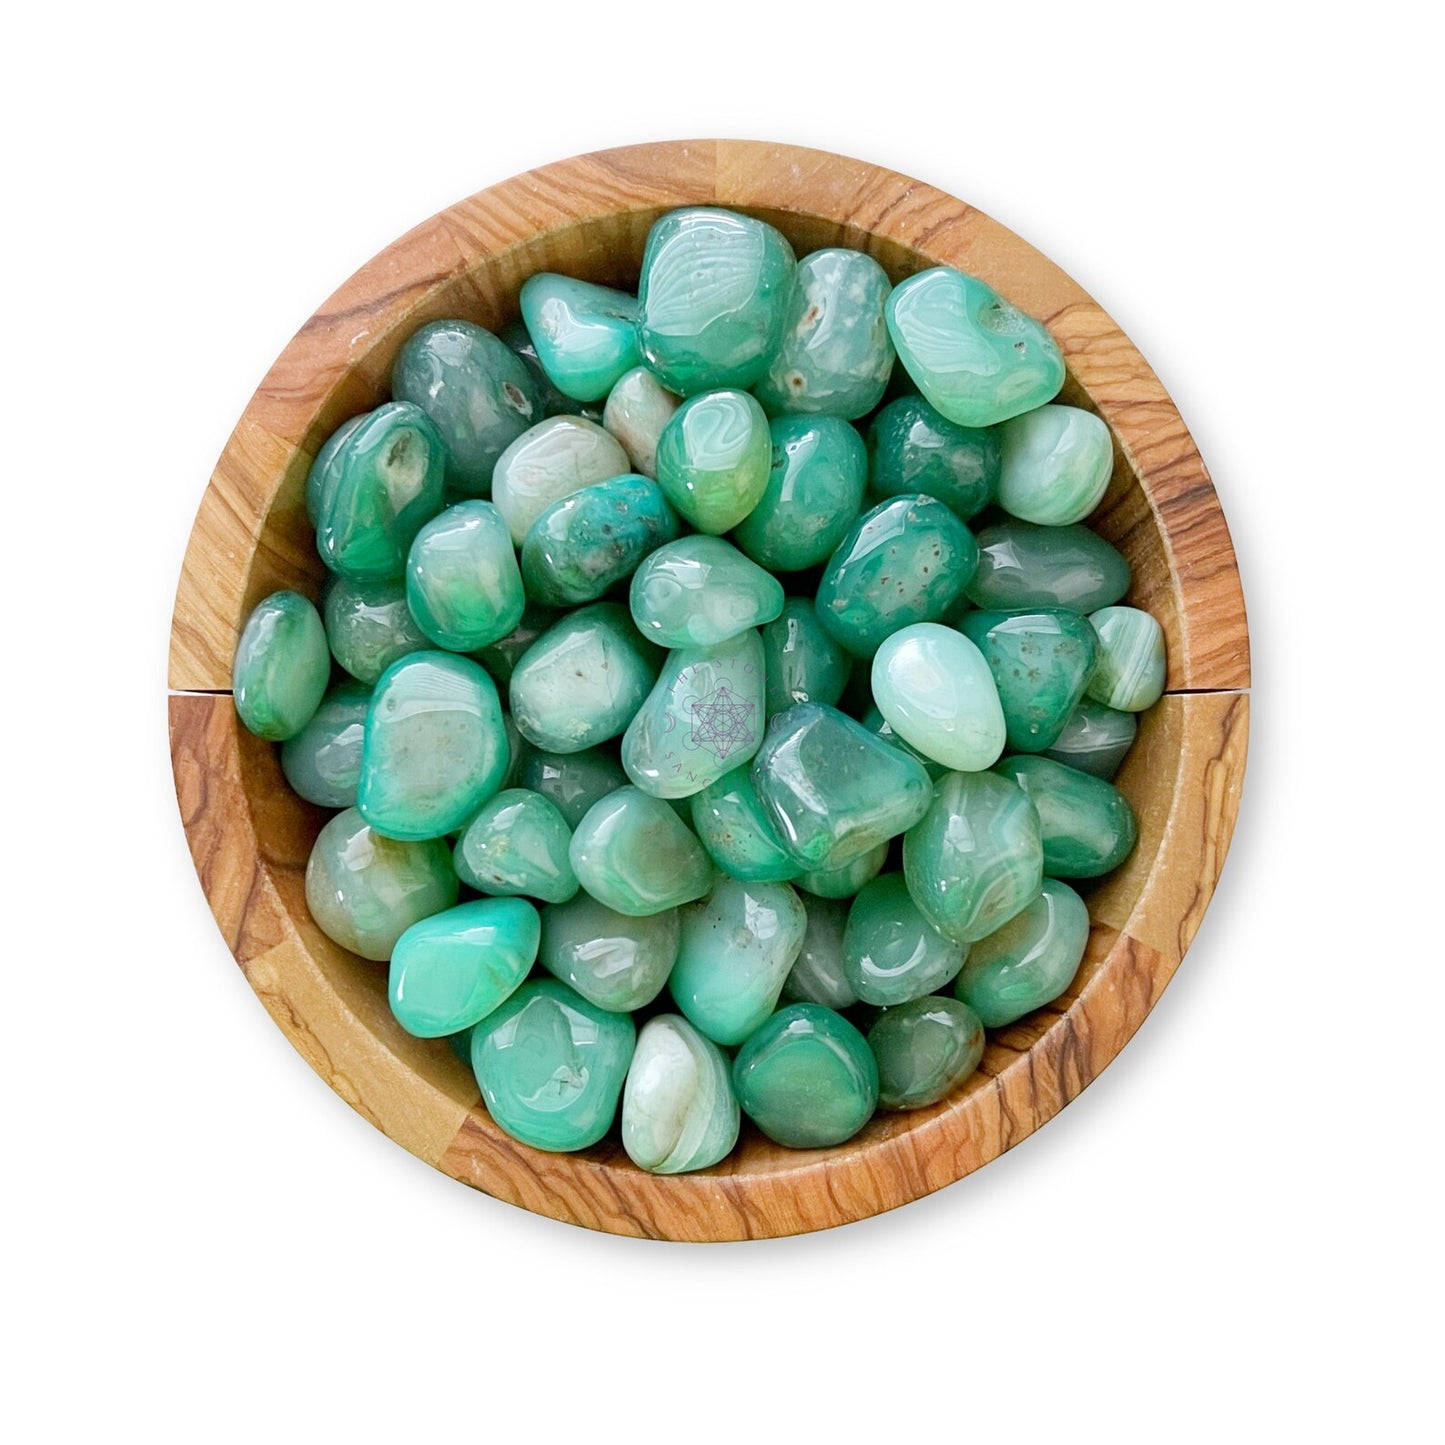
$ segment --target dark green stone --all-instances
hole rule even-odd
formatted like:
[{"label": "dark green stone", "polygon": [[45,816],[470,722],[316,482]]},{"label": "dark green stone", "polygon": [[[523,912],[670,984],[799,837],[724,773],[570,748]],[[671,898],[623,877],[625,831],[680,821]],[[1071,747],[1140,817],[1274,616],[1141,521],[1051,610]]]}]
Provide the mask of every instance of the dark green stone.
[{"label": "dark green stone", "polygon": [[991,428],[968,428],[950,422],[920,396],[906,396],[889,403],[874,418],[868,433],[869,488],[876,495],[925,494],[945,503],[966,523],[994,500],[999,480],[1001,447],[997,431]]},{"label": "dark green stone", "polygon": [[765,664],[765,705],[768,718],[796,704],[810,701],[832,706],[839,704],[853,664],[850,655],[822,629],[812,600],[794,597],[785,603],[781,615],[761,629]]},{"label": "dark green stone", "polygon": [[293,791],[307,801],[330,809],[354,808],[361,765],[362,739],[372,688],[357,682],[346,682],[330,690],[305,728],[282,745],[280,752],[282,770]]},{"label": "dark green stone", "polygon": [[344,670],[369,687],[391,663],[410,653],[431,648],[432,643],[421,630],[411,612],[406,599],[406,585],[403,580],[361,581],[330,575],[323,596],[323,620],[331,654]]},{"label": "dark green stone", "polygon": [[504,637],[472,654],[500,686],[508,683],[518,663],[535,642],[560,620],[561,612],[527,601],[518,625]]},{"label": "dark green stone", "polygon": [[594,804],[617,789],[629,785],[627,776],[616,756],[600,747],[568,754],[560,754],[543,750],[532,750],[524,760],[516,785],[539,792],[556,806],[570,828],[575,829]]},{"label": "dark green stone", "polygon": [[1039,816],[1045,874],[1059,878],[1097,877],[1114,869],[1130,855],[1137,840],[1137,822],[1128,800],[1109,782],[1042,756],[1020,756],[1003,759],[993,771],[1018,783],[1032,802]]},{"label": "dark green stone", "polygon": [[1086,614],[1118,601],[1127,591],[1131,577],[1129,563],[1114,547],[1087,527],[1077,524],[1063,527],[1043,526],[1013,519],[986,527],[977,534],[978,567],[966,589],[969,600],[980,608],[1012,610],[1060,607]]},{"label": "dark green stone", "polygon": [[941,996],[927,996],[887,1009],[870,1028],[866,1038],[879,1069],[879,1108],[894,1110],[916,1109],[936,1102],[945,1097],[976,1070],[982,1058],[986,1043],[983,1024],[972,1008],[957,999]]},{"label": "dark green stone", "polygon": [[1054,744],[1044,755],[1078,770],[1108,780],[1113,779],[1136,738],[1138,726],[1136,714],[1115,710],[1085,697],[1074,710]]}]

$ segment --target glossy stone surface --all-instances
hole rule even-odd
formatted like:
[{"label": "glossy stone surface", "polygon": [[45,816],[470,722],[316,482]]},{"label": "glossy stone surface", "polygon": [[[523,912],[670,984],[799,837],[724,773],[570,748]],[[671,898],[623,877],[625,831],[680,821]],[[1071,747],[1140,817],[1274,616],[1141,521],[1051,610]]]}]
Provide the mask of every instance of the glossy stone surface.
[{"label": "glossy stone surface", "polygon": [[822,627],[856,657],[870,657],[890,634],[913,623],[938,621],[950,611],[974,574],[978,550],[968,529],[946,505],[928,496],[898,496],[865,513],[854,525],[828,563],[818,586],[816,605]]},{"label": "glossy stone surface", "polygon": [[577,753],[561,754],[544,750],[533,750],[525,759],[517,778],[518,785],[540,793],[556,806],[570,828],[575,829],[592,806],[603,797],[628,783],[628,777],[611,751],[600,749],[588,749]]},{"label": "glossy stone surface", "polygon": [[756,507],[767,487],[772,454],[767,418],[754,398],[739,390],[715,390],[692,397],[678,408],[663,430],[656,451],[657,480],[676,510],[699,531],[718,535],[736,526]]},{"label": "glossy stone surface", "polygon": [[400,579],[366,582],[331,576],[324,590],[322,612],[329,647],[336,662],[356,679],[371,686],[392,662],[409,653],[432,648],[433,644],[419,628],[407,603],[405,581]]},{"label": "glossy stone surface", "polygon": [[630,473],[629,462],[619,443],[603,427],[580,416],[559,416],[546,419],[519,436],[499,458],[492,476],[492,499],[506,521],[513,544],[521,547],[532,524],[555,503],[587,487]]},{"label": "glossy stone surface", "polygon": [[999,429],[1003,455],[996,501],[1010,515],[1037,524],[1058,526],[1082,522],[1096,507],[1106,491],[1113,467],[1112,441],[1107,425],[1093,412],[1052,403],[1004,422]]},{"label": "glossy stone surface", "polygon": [[376,684],[366,722],[357,808],[373,828],[391,837],[410,840],[438,838],[459,828],[499,789],[510,764],[510,752],[495,686],[479,664],[454,654],[433,651],[413,653],[391,665]]},{"label": "glossy stone surface", "polygon": [[1004,759],[993,771],[1016,782],[1029,797],[1038,814],[1045,872],[1055,878],[1083,878],[1100,876],[1118,866],[1132,851],[1138,836],[1137,824],[1129,802],[1111,783],[1044,757],[1017,756]]},{"label": "glossy stone surface", "polygon": [[535,642],[558,622],[562,615],[560,611],[528,601],[524,606],[522,617],[514,628],[502,638],[476,651],[473,655],[486,669],[500,687],[508,683],[518,663]]},{"label": "glossy stone surface", "polygon": [[459,652],[472,652],[505,638],[521,621],[525,599],[522,579],[504,520],[492,502],[468,499],[450,507],[423,526],[412,543],[407,559],[406,590],[407,604],[418,627],[436,646]]},{"label": "glossy stone surface", "polygon": [[1060,350],[1044,326],[1006,302],[983,281],[950,267],[936,267],[907,278],[892,291],[886,307],[887,325],[901,361],[925,398],[946,418],[962,426],[986,428],[1051,401],[1064,382],[1065,366]]},{"label": "glossy stone surface", "polygon": [[858,1002],[843,969],[841,959],[842,942],[850,904],[842,899],[832,899],[802,894],[801,898],[807,915],[807,926],[798,956],[784,982],[781,997],[786,1002],[802,1001],[816,1003],[835,1010],[845,1009]]},{"label": "glossy stone surface", "polygon": [[630,785],[609,794],[593,806],[575,829],[569,855],[575,873],[586,893],[613,910],[631,917],[643,917],[677,907],[705,895],[713,883],[713,867],[703,847],[668,804]]},{"label": "glossy stone surface", "polygon": [[534,421],[557,415],[585,414],[588,409],[558,390],[547,375],[537,354],[536,347],[524,323],[519,319],[504,326],[497,334],[500,340],[522,361],[533,380],[541,401],[541,408]]},{"label": "glossy stone surface", "polygon": [[935,781],[950,770],[943,764],[923,754],[895,732],[882,713],[876,706],[871,706],[860,720],[862,725],[881,739],[919,761],[925,768],[931,780]]},{"label": "glossy stone surface", "polygon": [[831,706],[838,704],[851,673],[852,657],[821,628],[812,600],[796,597],[785,602],[781,615],[760,630],[764,652],[766,713],[769,717],[800,702],[812,701]]},{"label": "glossy stone surface", "polygon": [[959,943],[971,943],[993,931],[1026,906],[1038,893],[1043,873],[1043,849],[1038,816],[1027,795],[1017,785],[994,774],[952,772],[935,784],[932,805],[922,820],[905,835],[903,858],[909,893],[926,919],[941,933]]},{"label": "glossy stone surface", "polygon": [[475,1025],[511,996],[525,979],[537,954],[541,920],[535,907],[521,898],[498,898],[469,902],[433,915],[410,926],[395,944],[388,976],[388,995],[394,1017],[413,1035],[428,1038],[445,1036]]},{"label": "glossy stone surface", "polygon": [[644,1008],[660,994],[676,959],[680,938],[680,922],[676,908],[641,917],[624,916],[582,892],[565,904],[545,909],[542,916],[542,933],[539,960],[544,968],[601,1008],[621,1012]]},{"label": "glossy stone surface", "polygon": [[1135,714],[1112,709],[1086,698],[1071,713],[1057,739],[1044,755],[1078,770],[1108,780],[1113,779],[1138,734]]},{"label": "glossy stone surface", "polygon": [[551,903],[562,903],[575,896],[579,885],[568,858],[572,833],[556,805],[537,792],[515,788],[502,791],[483,805],[467,825],[454,850],[454,865],[461,880],[483,893],[502,896],[523,895]]},{"label": "glossy stone surface", "polygon": [[763,809],[746,763],[717,779],[706,788],[692,796],[690,812],[693,828],[715,865],[735,879],[760,882],[789,881],[798,877],[801,870],[789,855]]},{"label": "glossy stone surface", "polygon": [[629,599],[632,619],[642,636],[666,648],[713,647],[777,617],[783,609],[784,593],[778,581],[719,536],[690,535],[657,548],[642,561],[631,581]]},{"label": "glossy stone surface", "polygon": [[867,1123],[877,1103],[879,1079],[877,1065],[863,1035],[840,1014],[816,1004],[796,1003],[778,1011],[753,1032],[733,1062],[733,1083],[742,1110],[775,1142],[793,1148],[827,1147],[847,1141]]},{"label": "glossy stone surface", "polygon": [[685,1017],[715,1044],[738,1046],[774,1011],[785,979],[801,948],[807,922],[804,907],[793,889],[785,883],[745,882],[719,876],[708,898],[681,910],[681,944],[669,982],[670,993]]},{"label": "glossy stone surface", "polygon": [[1167,669],[1165,643],[1161,626],[1153,616],[1139,609],[1123,606],[1110,606],[1091,613],[1090,619],[1098,638],[1098,661],[1086,691],[1093,700],[1120,711],[1139,712],[1153,705],[1163,693]]},{"label": "glossy stone surface", "polygon": [[1006,924],[975,944],[955,985],[954,994],[973,1009],[987,1028],[999,1028],[1058,998],[1071,985],[1084,955],[1089,935],[1089,916],[1083,900],[1065,883],[1045,877],[1039,896]]},{"label": "glossy stone surface", "polygon": [[749,515],[738,523],[733,536],[738,546],[757,562],[773,571],[794,571],[820,565],[827,560],[852,527],[863,499],[867,473],[867,453],[859,434],[846,422],[831,416],[807,417],[787,416],[769,422],[770,465],[763,492]]},{"label": "glossy stone surface", "polygon": [[869,490],[882,497],[909,494],[928,494],[947,505],[966,523],[993,501],[997,491],[1001,461],[1000,436],[996,429],[962,427],[952,423],[920,396],[898,397],[877,414],[869,428],[867,441]]},{"label": "glossy stone surface", "polygon": [[886,841],[838,868],[809,870],[801,874],[797,881],[799,887],[815,897],[831,900],[850,898],[882,871],[888,857],[889,845]]},{"label": "glossy stone surface", "polygon": [[939,935],[913,902],[902,873],[887,873],[863,886],[850,908],[842,946],[841,963],[848,984],[861,1001],[889,1008],[931,994],[952,981],[963,965],[969,947]]},{"label": "glossy stone surface", "polygon": [[320,930],[340,946],[369,960],[388,960],[399,937],[413,924],[456,904],[459,885],[444,841],[401,842],[382,836],[369,826],[356,809],[347,809],[328,821],[314,843],[306,869],[305,888],[308,911]]},{"label": "glossy stone surface", "polygon": [[334,487],[339,473],[339,460],[341,451],[348,437],[366,418],[365,413],[347,419],[331,434],[318,451],[308,472],[305,493],[305,502],[308,518],[313,528],[317,525],[324,500]]},{"label": "glossy stone surface", "polygon": [[355,807],[365,721],[372,688],[356,682],[346,682],[330,690],[304,728],[280,747],[281,768],[292,790],[307,801],[326,808],[339,809]]},{"label": "glossy stone surface", "polygon": [[656,479],[656,447],[663,431],[682,399],[664,388],[646,367],[637,367],[622,376],[608,395],[603,414],[603,425],[620,442],[637,474]]},{"label": "glossy stone surface", "polygon": [[1129,588],[1130,568],[1126,559],[1107,541],[1082,525],[1054,528],[1013,520],[990,526],[977,533],[978,566],[966,590],[969,600],[980,609],[1014,610],[1060,607],[1086,614],[1119,600]]},{"label": "glossy stone surface", "polygon": [[817,250],[797,262],[784,315],[779,346],[754,392],[769,413],[824,413],[848,420],[864,416],[880,402],[893,367],[894,351],[883,313],[891,285],[884,270],[873,258],[859,251],[840,247]]},{"label": "glossy stone surface", "polygon": [[796,258],[781,233],[762,221],[716,208],[696,207],[670,211],[653,224],[646,242],[639,286],[638,339],[645,360],[666,387],[684,396],[720,387],[748,388],[760,379],[781,338]]},{"label": "glossy stone surface", "polygon": [[987,1045],[982,1022],[967,1004],[950,997],[928,996],[888,1009],[870,1028],[866,1038],[879,1069],[879,1109],[902,1110],[920,1108],[943,1099],[977,1069]]},{"label": "glossy stone surface", "polygon": [[232,683],[235,707],[242,723],[255,736],[281,742],[298,735],[314,715],[325,693],[330,675],[330,657],[323,625],[314,605],[298,593],[281,590],[263,599],[252,611],[242,631],[232,666]]},{"label": "glossy stone surface", "polygon": [[563,394],[582,402],[602,401],[621,376],[640,363],[635,326],[637,300],[627,293],[562,275],[540,272],[529,277],[520,290],[521,314],[547,377]]},{"label": "glossy stone surface", "polygon": [[564,1153],[584,1148],[600,1140],[613,1122],[635,1045],[636,1029],[629,1015],[603,1011],[554,978],[529,981],[473,1029],[472,1063],[489,1116],[508,1134],[533,1148]]},{"label": "glossy stone surface", "polygon": [[640,1033],[623,1093],[621,1134],[625,1151],[636,1165],[653,1173],[671,1174],[709,1167],[726,1156],[736,1142],[740,1127],[740,1110],[732,1088],[730,1060],[712,1043],[678,1015],[664,1014],[647,1021]]}]

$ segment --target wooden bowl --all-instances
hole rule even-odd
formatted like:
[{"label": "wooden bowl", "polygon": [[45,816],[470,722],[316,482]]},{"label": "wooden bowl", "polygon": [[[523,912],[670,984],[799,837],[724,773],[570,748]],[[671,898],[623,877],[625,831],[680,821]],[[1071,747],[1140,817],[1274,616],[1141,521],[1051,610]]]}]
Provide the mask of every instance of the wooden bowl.
[{"label": "wooden bowl", "polygon": [[[177,591],[170,652],[170,729],[178,799],[196,868],[222,933],[256,993],[295,1047],[345,1100],[398,1143],[458,1180],[538,1213],[611,1233],[694,1241],[780,1236],[833,1226],[887,1210],[958,1180],[1019,1142],[1076,1096],[1125,1045],[1171,978],[1209,903],[1233,829],[1246,753],[1249,670],[1245,614],[1231,541],[1209,477],[1182,420],[1148,365],[1102,309],[1045,256],[964,202],[891,171],[827,153],[752,142],[704,141],[636,146],[562,161],[482,191],[413,230],[357,273],[313,316],[273,365],[234,431],[202,499]],[[393,356],[418,325],[456,315],[495,329],[516,316],[520,283],[546,269],[632,288],[649,226],[662,211],[688,204],[716,204],[757,214],[782,230],[799,253],[842,243],[873,254],[895,280],[941,262],[975,273],[1052,330],[1069,364],[1063,400],[1099,412],[1115,435],[1115,474],[1092,524],[1123,551],[1134,567],[1130,602],[1155,614],[1168,637],[1168,693],[1148,712],[1118,781],[1140,818],[1139,846],[1125,866],[1088,892],[1093,928],[1084,964],[1065,997],[992,1036],[980,1070],[955,1096],[919,1112],[880,1115],[848,1145],[810,1152],[777,1148],[748,1125],[734,1154],[713,1170],[666,1178],[636,1170],[613,1137],[580,1155],[543,1154],[509,1139],[486,1116],[474,1078],[445,1042],[414,1039],[395,1023],[386,1001],[386,970],[339,949],[312,924],[304,900],[304,867],[324,816],[284,786],[274,748],[239,728],[228,687],[239,628],[257,600],[280,587],[317,595],[323,573],[302,501],[310,459],[340,422],[386,399]]]}]

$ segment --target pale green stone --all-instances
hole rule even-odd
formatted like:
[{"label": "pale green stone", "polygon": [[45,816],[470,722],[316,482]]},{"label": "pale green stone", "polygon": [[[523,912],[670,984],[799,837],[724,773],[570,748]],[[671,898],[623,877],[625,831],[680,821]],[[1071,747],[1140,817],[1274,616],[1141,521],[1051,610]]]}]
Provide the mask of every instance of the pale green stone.
[{"label": "pale green stone", "polygon": [[513,543],[520,548],[532,524],[552,505],[577,491],[630,472],[629,462],[619,443],[599,425],[579,416],[555,416],[539,423],[518,437],[498,459],[492,477],[492,499],[505,520]]},{"label": "pale green stone", "polygon": [[298,593],[281,590],[263,599],[252,611],[241,634],[233,663],[232,683],[235,708],[244,726],[256,736],[279,742],[297,736],[310,721],[322,701],[330,676],[330,657],[323,625],[314,605]]},{"label": "pale green stone", "polygon": [[555,805],[539,793],[513,787],[497,794],[471,819],[456,846],[453,861],[460,879],[479,891],[491,895],[526,895],[552,904],[565,902],[576,894],[579,884],[569,861],[571,830]]},{"label": "pale green stone", "polygon": [[900,1111],[925,1107],[946,1097],[977,1069],[987,1045],[982,1022],[967,1004],[950,997],[926,996],[887,1010],[871,1027],[866,1038],[879,1069],[879,1108]]},{"label": "pale green stone", "polygon": [[860,890],[850,909],[842,946],[841,965],[850,987],[861,1001],[889,1008],[931,994],[952,981],[962,967],[969,947],[939,935],[910,898],[906,881],[902,873],[890,873],[874,879]]},{"label": "pale green stone", "polygon": [[634,623],[645,638],[666,648],[713,647],[779,616],[784,605],[784,592],[778,581],[720,537],[693,534],[657,548],[640,563],[630,585],[629,602]]},{"label": "pale green stone", "polygon": [[601,1008],[621,1012],[644,1008],[661,993],[676,959],[680,938],[679,912],[675,909],[635,918],[614,911],[583,892],[569,902],[543,910],[539,960],[544,968]]},{"label": "pale green stone", "polygon": [[371,692],[370,686],[350,681],[330,690],[304,729],[282,745],[280,752],[281,767],[291,789],[305,800],[322,807],[340,809],[355,807],[365,723]]},{"label": "pale green stone", "polygon": [[802,873],[796,882],[800,888],[817,897],[830,900],[850,898],[882,871],[889,853],[889,844],[885,841],[870,851],[837,868],[813,870]]},{"label": "pale green stone", "polygon": [[314,529],[318,521],[324,499],[331,491],[339,474],[339,459],[341,450],[350,434],[366,419],[366,413],[349,419],[334,431],[318,451],[308,473],[305,494],[305,503],[309,521]]},{"label": "pale green stone", "polygon": [[714,535],[729,531],[749,515],[763,497],[768,483],[772,452],[767,419],[756,400],[743,391],[716,389],[692,397],[678,408],[660,435],[656,455],[657,479],[675,509],[699,531]]},{"label": "pale green stone", "polygon": [[334,576],[329,577],[323,600],[324,626],[332,655],[343,669],[365,684],[372,685],[391,663],[412,652],[430,649],[433,645],[417,624],[407,603],[405,581],[398,579],[369,582]]},{"label": "pale green stone", "polygon": [[408,605],[419,628],[435,645],[453,651],[472,652],[505,638],[521,621],[525,600],[522,578],[506,527],[499,510],[489,501],[469,500],[452,506],[421,528],[408,553],[406,591]]},{"label": "pale green stone", "polygon": [[746,763],[723,775],[690,799],[690,818],[695,832],[716,865],[733,878],[746,881],[789,881],[798,877],[801,870],[787,852],[762,807]]},{"label": "pale green stone", "polygon": [[622,376],[608,395],[603,414],[603,425],[621,444],[636,472],[651,479],[656,479],[656,451],[662,432],[682,399],[664,388],[646,367],[637,367]]},{"label": "pale green stone", "polygon": [[1136,819],[1127,798],[1107,781],[1040,756],[1013,756],[1000,762],[994,771],[1020,785],[1038,812],[1045,873],[1058,878],[1099,877],[1120,865],[1134,849],[1138,833]]},{"label": "pale green stone", "polygon": [[925,494],[945,503],[966,523],[992,502],[997,490],[1001,460],[999,429],[962,427],[950,422],[918,395],[891,401],[872,421],[868,433],[869,488],[875,495]]},{"label": "pale green stone", "polygon": [[525,758],[517,779],[518,785],[540,793],[557,807],[570,828],[575,829],[593,805],[607,795],[628,784],[628,777],[617,760],[610,752],[599,749],[588,749],[578,753],[563,754],[542,750],[533,751]]},{"label": "pale green stone", "polygon": [[624,1090],[622,1106],[622,1141],[627,1154],[637,1166],[655,1173],[672,1174],[709,1167],[724,1158],[736,1143],[740,1127],[740,1110],[732,1088],[730,1060],[715,1045],[678,1015],[666,1014],[649,1019],[640,1032]]},{"label": "pale green stone", "polygon": [[569,855],[575,873],[586,893],[615,911],[635,918],[658,913],[702,897],[711,887],[714,869],[703,847],[668,804],[630,785],[611,793],[593,806],[575,829]]},{"label": "pale green stone", "polygon": [[845,900],[799,894],[807,915],[807,925],[800,951],[784,983],[781,996],[783,1000],[813,1002],[835,1010],[847,1009],[858,1002],[843,969],[841,960],[842,940],[850,906]]},{"label": "pale green stone", "polygon": [[1099,641],[1098,661],[1087,689],[1089,697],[1111,708],[1132,713],[1142,711],[1153,705],[1163,693],[1166,679],[1166,657],[1164,636],[1160,624],[1147,612],[1127,606],[1110,606],[1091,613],[1090,619]]},{"label": "pale green stone", "polygon": [[1121,599],[1130,583],[1130,564],[1113,546],[1085,526],[1042,527],[1015,519],[982,529],[977,535],[978,566],[967,588],[968,599],[979,608],[1014,610],[1061,607],[1087,614]]},{"label": "pale green stone", "polygon": [[620,377],[640,362],[636,337],[637,298],[621,291],[561,275],[540,272],[528,278],[519,293],[522,316],[547,378],[565,395],[582,402],[601,401]]},{"label": "pale green stone", "polygon": [[852,669],[852,657],[826,633],[819,622],[813,602],[803,597],[787,600],[780,615],[761,629],[764,653],[766,714],[770,717],[798,703],[810,701],[832,706],[839,704]]},{"label": "pale green stone", "polygon": [[1113,779],[1135,739],[1138,727],[1135,714],[1112,709],[1085,697],[1070,715],[1059,735],[1044,755],[1066,765],[1109,781]]},{"label": "pale green stone", "polygon": [[1106,491],[1113,468],[1112,442],[1108,427],[1097,415],[1077,408],[1052,403],[1008,420],[999,427],[1002,449],[997,499],[999,506],[1015,517],[1038,524],[1058,526],[1081,522],[1095,509]]},{"label": "pale green stone", "polygon": [[935,781],[950,770],[941,763],[925,756],[894,731],[875,704],[861,718],[862,725],[881,739],[919,761],[925,768],[931,780]]}]

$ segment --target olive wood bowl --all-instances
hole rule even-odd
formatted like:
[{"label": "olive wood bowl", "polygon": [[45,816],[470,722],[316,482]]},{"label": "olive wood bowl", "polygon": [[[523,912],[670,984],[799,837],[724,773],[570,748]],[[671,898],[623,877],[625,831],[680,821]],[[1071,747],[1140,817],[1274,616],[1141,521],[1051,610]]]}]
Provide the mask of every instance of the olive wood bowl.
[{"label": "olive wood bowl", "polygon": [[[394,1140],[452,1177],[538,1214],[617,1234],[695,1241],[781,1236],[838,1225],[888,1210],[956,1181],[1026,1138],[1087,1086],[1130,1039],[1172,976],[1210,901],[1232,833],[1246,757],[1249,669],[1246,618],[1231,540],[1211,482],[1182,419],[1150,368],[1108,315],[1048,258],[966,203],[906,176],[834,154],[764,143],[707,140],[634,146],[565,160],[488,188],[417,227],[360,270],[304,326],[269,371],[232,434],[201,501],[177,590],[170,649],[170,735],[179,805],[196,869],[222,933],[255,992],[294,1046],[343,1099]],[[1161,621],[1168,644],[1167,695],[1142,717],[1138,739],[1117,780],[1140,819],[1137,851],[1116,873],[1086,890],[1093,923],[1085,961],[1067,994],[991,1037],[980,1070],[947,1100],[915,1112],[879,1115],[847,1145],[802,1152],[774,1146],[746,1122],[738,1148],[716,1168],[667,1178],[636,1169],[613,1136],[578,1155],[540,1153],[505,1136],[486,1115],[474,1077],[444,1041],[411,1038],[389,1013],[385,968],[353,957],[321,934],[306,912],[303,870],[324,814],[288,792],[273,747],[240,729],[229,692],[233,654],[244,619],[261,597],[285,587],[316,597],[323,574],[302,500],[312,456],[340,422],[387,399],[389,369],[402,342],[425,321],[458,315],[495,329],[517,316],[521,282],[543,269],[633,288],[648,227],[671,207],[712,203],[762,216],[787,235],[798,254],[838,243],[871,253],[895,280],[941,263],[973,272],[1051,329],[1069,364],[1062,400],[1097,411],[1113,430],[1114,476],[1090,524],[1122,550],[1134,568],[1129,600]]]}]

